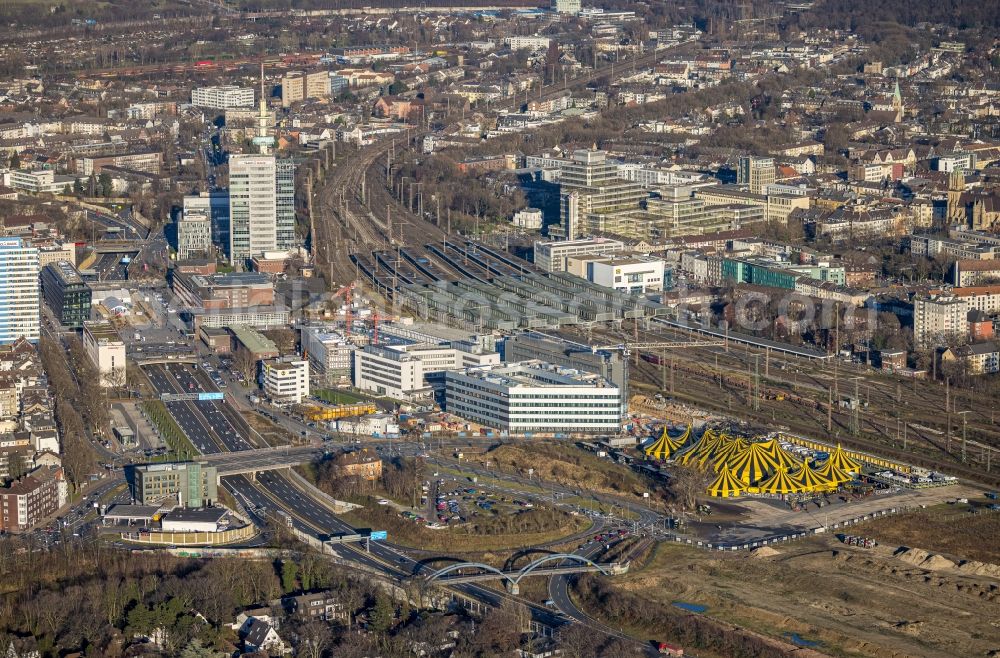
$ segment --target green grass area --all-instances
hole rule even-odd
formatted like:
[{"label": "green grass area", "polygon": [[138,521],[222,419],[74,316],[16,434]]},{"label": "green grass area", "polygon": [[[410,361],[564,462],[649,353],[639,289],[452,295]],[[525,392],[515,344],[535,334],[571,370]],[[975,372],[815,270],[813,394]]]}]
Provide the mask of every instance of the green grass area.
[{"label": "green grass area", "polygon": [[356,527],[369,527],[376,530],[386,530],[390,540],[401,545],[427,550],[451,553],[475,553],[487,551],[510,550],[536,544],[549,543],[583,531],[592,524],[590,520],[582,516],[573,516],[560,510],[537,508],[518,515],[507,514],[487,515],[483,513],[458,526],[432,530],[422,524],[404,519],[391,507],[376,505],[377,498],[369,498],[365,506],[341,517]]},{"label": "green grass area", "polygon": [[158,431],[170,450],[171,455],[164,455],[165,461],[172,460],[189,460],[199,453],[170,414],[163,402],[158,400],[147,400],[140,403],[147,417]]},{"label": "green grass area", "polygon": [[331,404],[352,404],[366,401],[370,399],[359,394],[339,390],[329,389],[321,389],[312,393],[319,399]]}]

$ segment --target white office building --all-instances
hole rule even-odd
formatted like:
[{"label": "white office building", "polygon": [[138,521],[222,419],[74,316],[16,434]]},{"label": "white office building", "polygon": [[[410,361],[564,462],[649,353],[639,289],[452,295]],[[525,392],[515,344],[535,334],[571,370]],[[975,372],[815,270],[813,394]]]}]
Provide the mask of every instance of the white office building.
[{"label": "white office building", "polygon": [[599,375],[561,367],[539,361],[529,361],[504,366],[475,368],[445,373],[445,399],[447,411],[475,423],[516,434],[534,433],[571,434],[618,433],[622,418],[621,390]]},{"label": "white office building", "polygon": [[196,88],[192,89],[191,98],[192,105],[214,109],[223,109],[246,107],[254,107],[255,97],[253,88],[240,87],[231,85],[213,86]]},{"label": "white office building", "polygon": [[567,272],[588,280],[595,284],[630,294],[642,294],[663,291],[665,264],[662,259],[646,256],[624,257],[583,255],[567,258]]},{"label": "white office building", "polygon": [[549,37],[535,35],[529,36],[519,36],[515,35],[504,38],[504,43],[509,46],[511,50],[517,50],[526,49],[535,51],[548,49],[551,41]]},{"label": "white office building", "polygon": [[229,220],[229,262],[236,263],[267,252],[287,251],[294,246],[295,238],[294,181],[294,163],[290,160],[277,159],[271,155],[235,155],[230,158]]},{"label": "white office building", "polygon": [[39,338],[40,288],[39,279],[38,249],[29,246],[22,238],[0,238],[0,320],[0,343],[11,343],[22,337],[32,342],[37,342]]},{"label": "white office building", "polygon": [[309,363],[304,360],[270,360],[263,362],[262,382],[265,395],[273,402],[279,404],[298,404],[310,394],[309,375]]},{"label": "white office building", "polygon": [[71,189],[76,179],[72,176],[66,175],[57,175],[53,169],[32,171],[20,170],[12,170],[6,176],[8,187],[34,193],[43,193],[62,194],[69,186]]},{"label": "white office building", "polygon": [[109,322],[84,322],[83,329],[83,345],[86,353],[101,375],[101,385],[107,387],[124,386],[126,382],[126,351],[124,342]]},{"label": "white office building", "polygon": [[625,245],[622,241],[600,238],[590,239],[569,240],[557,241],[536,241],[533,248],[535,265],[546,272],[564,272],[567,268],[567,257],[583,255],[606,255],[625,250]]},{"label": "white office building", "polygon": [[448,371],[486,365],[500,365],[500,355],[496,352],[471,343],[457,342],[450,345],[422,343],[399,345],[370,345],[354,351],[353,385],[357,388],[393,398],[408,399],[431,396],[435,384],[443,386],[444,374]]},{"label": "white office building", "polygon": [[554,12],[562,14],[569,14],[576,15],[580,13],[581,9],[581,0],[552,0],[551,8]]}]

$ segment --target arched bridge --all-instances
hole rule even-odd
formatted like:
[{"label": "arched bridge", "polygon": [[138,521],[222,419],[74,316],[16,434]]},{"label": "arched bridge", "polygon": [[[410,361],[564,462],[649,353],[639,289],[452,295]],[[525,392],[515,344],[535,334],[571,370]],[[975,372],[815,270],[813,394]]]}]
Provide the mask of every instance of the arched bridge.
[{"label": "arched bridge", "polygon": [[[598,563],[581,555],[560,553],[546,555],[529,563],[519,570],[502,570],[488,564],[469,562],[452,564],[425,576],[428,582],[439,582],[453,584],[498,579],[505,581],[508,590],[512,593],[518,593],[519,583],[522,579],[530,575],[555,575],[568,573],[597,572],[607,576],[623,574],[628,571],[629,563]],[[478,573],[456,573],[467,569],[479,569]],[[567,560],[576,564],[561,564]],[[551,563],[556,563],[551,566],[544,566]]]}]

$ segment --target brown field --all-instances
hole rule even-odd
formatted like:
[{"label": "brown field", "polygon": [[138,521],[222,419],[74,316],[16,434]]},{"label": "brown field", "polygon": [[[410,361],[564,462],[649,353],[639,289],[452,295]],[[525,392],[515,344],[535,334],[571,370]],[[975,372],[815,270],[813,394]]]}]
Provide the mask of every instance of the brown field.
[{"label": "brown field", "polygon": [[851,530],[851,534],[868,535],[876,539],[879,543],[921,548],[932,552],[941,553],[953,558],[1000,564],[1000,512],[983,511],[977,514],[972,514],[970,506],[962,504],[935,506],[856,526]]},{"label": "brown field", "polygon": [[[844,546],[831,537],[816,538],[778,547],[778,554],[768,557],[752,557],[747,554],[712,553],[688,547],[661,544],[648,564],[622,577],[611,579],[581,578],[575,594],[591,614],[614,626],[621,626],[641,639],[672,640],[670,633],[688,613],[672,605],[675,601],[709,606],[703,616],[788,644],[788,633],[819,643],[814,650],[833,657],[944,658],[987,656],[1000,649],[1000,581],[983,576],[966,576],[954,570],[928,571],[899,560],[888,549],[865,550]],[[729,655],[724,649],[690,647],[698,656]]]}]

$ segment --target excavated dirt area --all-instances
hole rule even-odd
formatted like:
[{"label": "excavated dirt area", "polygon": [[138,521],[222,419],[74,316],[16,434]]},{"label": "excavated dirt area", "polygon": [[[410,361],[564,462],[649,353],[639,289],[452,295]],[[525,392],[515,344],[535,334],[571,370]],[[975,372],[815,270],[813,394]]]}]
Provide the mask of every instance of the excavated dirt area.
[{"label": "excavated dirt area", "polygon": [[832,537],[819,537],[748,553],[730,554],[715,553],[674,545],[661,545],[649,566],[613,580],[614,585],[648,598],[653,605],[672,605],[677,601],[707,606],[706,614],[772,637],[808,643],[817,651],[828,655],[886,658],[940,658],[1000,656],[1000,567],[945,558],[919,549],[891,546],[864,549],[845,546]]}]

